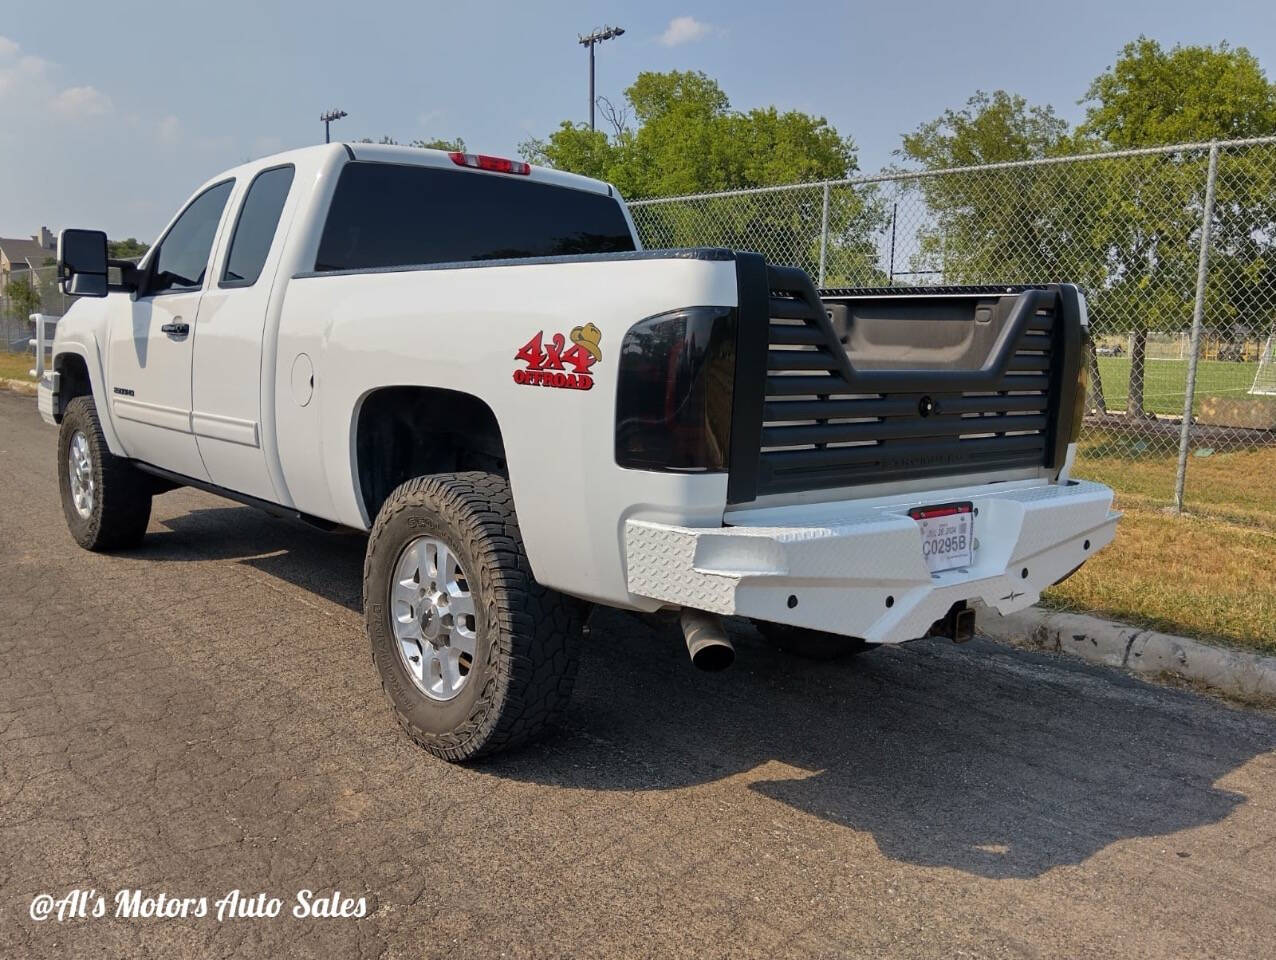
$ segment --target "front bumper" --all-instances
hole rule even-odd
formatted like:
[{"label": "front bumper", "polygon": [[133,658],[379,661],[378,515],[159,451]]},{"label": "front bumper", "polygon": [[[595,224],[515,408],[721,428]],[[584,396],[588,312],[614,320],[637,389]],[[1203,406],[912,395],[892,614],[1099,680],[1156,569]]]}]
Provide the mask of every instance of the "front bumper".
[{"label": "front bumper", "polygon": [[58,372],[46,370],[37,385],[37,407],[42,418],[50,425],[56,425],[55,412],[57,405],[60,376]]},{"label": "front bumper", "polygon": [[[834,632],[878,643],[894,643],[919,638],[958,601],[976,601],[1007,614],[1034,604],[1043,592],[1112,540],[1119,515],[1111,510],[1112,490],[1098,483],[1076,481],[1064,484],[999,485],[935,491],[876,501],[829,504],[819,509],[795,508],[803,520],[792,525],[741,525],[713,528],[689,528],[640,519],[626,520],[625,539],[628,587],[631,593],[675,605]],[[975,560],[971,567],[931,575],[923,560],[919,527],[907,513],[911,507],[968,500],[975,506]]]}]

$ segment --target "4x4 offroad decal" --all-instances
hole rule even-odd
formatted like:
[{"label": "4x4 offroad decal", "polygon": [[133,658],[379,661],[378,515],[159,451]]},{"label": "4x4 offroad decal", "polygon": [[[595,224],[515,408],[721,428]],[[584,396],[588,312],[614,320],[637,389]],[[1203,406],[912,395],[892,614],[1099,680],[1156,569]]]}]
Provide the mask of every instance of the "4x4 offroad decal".
[{"label": "4x4 offroad decal", "polygon": [[[568,337],[558,332],[546,341],[543,330],[536,333],[516,354],[515,359],[524,362],[526,366],[515,370],[513,376],[515,382],[521,384],[583,390],[591,389],[594,382],[588,371],[602,358],[600,347],[601,331],[594,324],[589,323],[572,329]],[[569,338],[572,346],[566,345]]]}]

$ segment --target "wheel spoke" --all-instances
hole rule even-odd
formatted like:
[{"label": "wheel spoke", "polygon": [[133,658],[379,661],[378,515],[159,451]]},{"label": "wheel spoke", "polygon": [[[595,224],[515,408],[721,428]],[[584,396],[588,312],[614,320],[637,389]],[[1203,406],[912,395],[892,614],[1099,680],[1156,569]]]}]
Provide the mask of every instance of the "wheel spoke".
[{"label": "wheel spoke", "polygon": [[455,584],[449,584],[448,610],[459,622],[463,617],[474,616],[475,610],[472,596],[467,592],[452,593]]},{"label": "wheel spoke", "polygon": [[450,638],[451,646],[460,653],[467,654],[471,659],[475,656],[476,638],[474,631],[470,630],[459,621],[451,632]]},{"label": "wheel spoke", "polygon": [[453,568],[454,561],[446,545],[439,541],[433,541],[431,545],[434,553],[431,574],[431,579],[442,588],[450,584],[454,577]]},{"label": "wheel spoke", "polygon": [[439,658],[442,680],[442,693],[446,696],[450,696],[459,686],[461,678],[457,653],[453,648],[445,647],[439,651]]},{"label": "wheel spoke", "polygon": [[421,596],[421,591],[419,585],[410,579],[398,581],[395,586],[393,596],[396,618],[415,607]]},{"label": "wheel spoke", "polygon": [[402,574],[407,580],[415,576],[416,581],[424,588],[429,582],[428,572],[429,568],[428,551],[428,543],[424,540],[417,540],[410,552],[410,557],[404,557],[406,565]]},{"label": "wheel spoke", "polygon": [[403,665],[421,692],[434,700],[450,700],[459,693],[471,676],[476,653],[475,616],[476,602],[469,588],[469,580],[456,555],[441,538],[421,535],[405,545],[399,555],[388,588],[388,617]]}]

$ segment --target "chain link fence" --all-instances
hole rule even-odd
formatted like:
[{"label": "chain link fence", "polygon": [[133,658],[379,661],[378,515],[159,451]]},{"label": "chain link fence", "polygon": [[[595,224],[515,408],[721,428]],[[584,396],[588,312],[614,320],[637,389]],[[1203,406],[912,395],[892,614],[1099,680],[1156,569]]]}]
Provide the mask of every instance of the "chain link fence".
[{"label": "chain link fence", "polygon": [[1093,339],[1087,419],[1081,446],[1082,460],[1144,461],[1156,476],[1149,495],[1181,507],[1187,460],[1230,450],[1276,446],[1276,375],[1272,363],[1276,316],[1276,138],[1184,145],[923,172],[892,171],[843,181],[630,202],[631,211],[645,246],[713,245],[760,252],[775,262],[801,266],[824,287],[944,284],[1078,283],[1087,293]]},{"label": "chain link fence", "polygon": [[33,328],[29,318],[33,312],[58,317],[64,314],[74,299],[66,296],[60,291],[56,277],[56,265],[12,272],[0,286],[0,349],[12,353],[31,353],[29,342],[33,335]]}]

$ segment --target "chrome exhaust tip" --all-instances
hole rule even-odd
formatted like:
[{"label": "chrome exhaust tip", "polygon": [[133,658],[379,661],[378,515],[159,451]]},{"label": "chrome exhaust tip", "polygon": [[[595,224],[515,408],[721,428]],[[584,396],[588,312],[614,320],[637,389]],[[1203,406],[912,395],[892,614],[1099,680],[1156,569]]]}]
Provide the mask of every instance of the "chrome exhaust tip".
[{"label": "chrome exhaust tip", "polygon": [[711,672],[721,671],[731,666],[735,658],[734,648],[718,615],[683,607],[680,614],[680,621],[688,651],[693,665],[699,669]]}]

